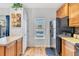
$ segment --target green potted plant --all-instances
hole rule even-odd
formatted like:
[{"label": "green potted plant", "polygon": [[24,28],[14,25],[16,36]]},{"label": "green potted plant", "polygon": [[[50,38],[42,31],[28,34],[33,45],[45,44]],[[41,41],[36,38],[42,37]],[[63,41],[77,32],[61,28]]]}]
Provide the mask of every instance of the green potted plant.
[{"label": "green potted plant", "polygon": [[23,4],[19,3],[13,3],[12,8],[14,8],[16,10],[23,7]]}]

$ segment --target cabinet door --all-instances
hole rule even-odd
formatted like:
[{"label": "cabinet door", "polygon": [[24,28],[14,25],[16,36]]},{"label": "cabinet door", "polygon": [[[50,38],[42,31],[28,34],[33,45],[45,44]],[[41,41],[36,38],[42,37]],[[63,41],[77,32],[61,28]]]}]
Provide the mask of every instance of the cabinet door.
[{"label": "cabinet door", "polygon": [[65,56],[74,56],[75,54],[75,49],[74,44],[71,43],[67,41],[65,41]]},{"label": "cabinet door", "polygon": [[62,39],[62,50],[61,53],[63,57],[65,54],[65,40]]},{"label": "cabinet door", "polygon": [[62,40],[62,53],[61,51],[63,57],[64,56],[74,56],[76,51],[75,52],[75,48],[74,45],[67,41],[63,39]]},{"label": "cabinet door", "polygon": [[60,11],[62,11],[61,16],[62,18],[68,16],[68,3],[66,3],[62,6],[62,10]]},{"label": "cabinet door", "polygon": [[18,39],[17,42],[17,56],[21,55],[22,53],[22,39]]},{"label": "cabinet door", "polygon": [[4,50],[4,46],[0,46],[0,56],[4,56],[4,52],[5,54]]},{"label": "cabinet door", "polygon": [[79,3],[70,3],[69,6],[69,26],[74,27],[79,27]]},{"label": "cabinet door", "polygon": [[66,46],[65,49],[65,56],[74,56],[74,49],[70,49],[72,48]]},{"label": "cabinet door", "polygon": [[13,42],[6,46],[6,56],[16,56],[16,42],[17,41]]},{"label": "cabinet door", "polygon": [[62,5],[57,11],[57,17],[62,18],[66,16],[68,16],[68,3],[66,3]]}]

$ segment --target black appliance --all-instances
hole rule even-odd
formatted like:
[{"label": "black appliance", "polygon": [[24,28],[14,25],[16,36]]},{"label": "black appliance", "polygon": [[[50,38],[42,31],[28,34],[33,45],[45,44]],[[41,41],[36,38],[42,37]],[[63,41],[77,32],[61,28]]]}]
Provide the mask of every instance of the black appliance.
[{"label": "black appliance", "polygon": [[58,35],[62,34],[61,27],[61,19],[60,18],[56,18],[56,55],[59,55],[60,51],[60,48],[61,44],[60,46],[61,42],[61,41]]},{"label": "black appliance", "polygon": [[70,33],[71,34],[71,38],[75,32],[75,28],[73,27],[69,27],[69,17],[67,16],[61,19],[61,29],[62,33],[65,32],[66,33]]},{"label": "black appliance", "polygon": [[62,18],[61,17],[60,23],[61,21],[61,27],[68,27],[69,25],[69,17],[67,16]]},{"label": "black appliance", "polygon": [[[51,20],[50,22],[50,37],[54,37],[53,36],[53,25]],[[50,38],[50,39],[51,39],[52,38]]]}]

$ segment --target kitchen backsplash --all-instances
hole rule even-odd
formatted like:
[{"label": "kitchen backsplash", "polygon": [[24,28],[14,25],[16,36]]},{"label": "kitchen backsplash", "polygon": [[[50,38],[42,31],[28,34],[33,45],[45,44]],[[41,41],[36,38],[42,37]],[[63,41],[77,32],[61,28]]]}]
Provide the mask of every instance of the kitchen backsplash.
[{"label": "kitchen backsplash", "polygon": [[79,27],[77,28],[75,28],[75,33],[79,33]]}]

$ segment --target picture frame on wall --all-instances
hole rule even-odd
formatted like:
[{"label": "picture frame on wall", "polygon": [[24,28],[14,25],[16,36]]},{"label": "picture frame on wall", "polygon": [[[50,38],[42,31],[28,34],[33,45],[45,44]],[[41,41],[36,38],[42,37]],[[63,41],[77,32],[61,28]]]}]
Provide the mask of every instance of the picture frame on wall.
[{"label": "picture frame on wall", "polygon": [[21,27],[21,13],[11,13],[11,21],[12,27]]}]

